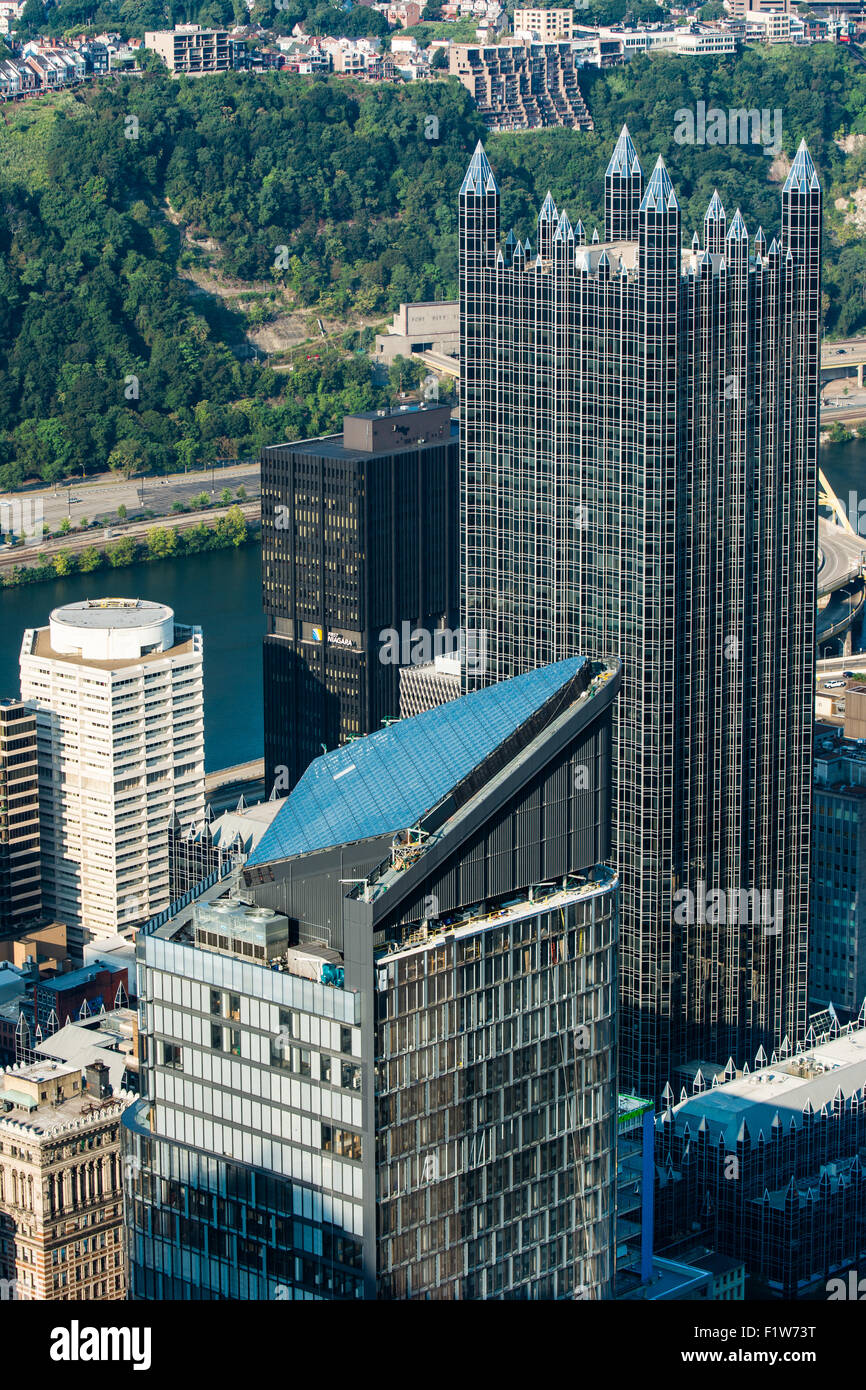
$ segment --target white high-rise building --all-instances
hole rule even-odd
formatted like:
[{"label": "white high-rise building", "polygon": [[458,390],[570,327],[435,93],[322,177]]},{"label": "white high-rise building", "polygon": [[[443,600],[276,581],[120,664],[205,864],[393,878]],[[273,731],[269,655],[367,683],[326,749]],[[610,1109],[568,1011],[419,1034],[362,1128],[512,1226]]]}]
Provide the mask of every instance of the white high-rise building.
[{"label": "white high-rise building", "polygon": [[201,628],[176,625],[172,608],[145,600],[109,598],[68,604],[51,612],[49,626],[25,631],[20,660],[22,695],[37,711],[44,907],[69,926],[69,946],[80,951],[84,943],[146,920],[169,905],[168,823],[174,810],[184,826],[204,814],[204,750]]}]

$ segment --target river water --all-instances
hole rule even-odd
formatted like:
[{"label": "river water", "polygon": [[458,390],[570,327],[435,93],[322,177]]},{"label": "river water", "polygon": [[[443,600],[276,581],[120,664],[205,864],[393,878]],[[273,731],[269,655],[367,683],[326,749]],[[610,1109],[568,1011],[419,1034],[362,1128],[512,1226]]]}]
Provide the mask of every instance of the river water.
[{"label": "river water", "polygon": [[265,627],[261,604],[261,547],[257,542],[236,549],[208,552],[178,560],[167,560],[3,590],[0,594],[0,697],[20,695],[18,660],[24,629],[47,624],[51,609],[65,603],[105,595],[143,598],[169,604],[180,623],[200,626],[203,631],[204,673],[205,761],[208,771],[262,757],[263,738],[262,691],[262,637]]},{"label": "river water", "polygon": [[[0,600],[0,697],[19,695],[18,657],[22,634],[26,627],[44,625],[52,608],[67,602],[110,594],[147,598],[170,604],[180,622],[202,626],[204,647],[205,759],[208,771],[261,757],[263,730],[261,681],[264,622],[261,609],[260,546],[257,542],[236,550],[204,553],[181,560],[138,565],[117,572],[107,571],[2,591]],[[835,492],[847,507],[850,491],[866,498],[866,441],[855,440],[847,444],[824,446],[820,462]]]}]

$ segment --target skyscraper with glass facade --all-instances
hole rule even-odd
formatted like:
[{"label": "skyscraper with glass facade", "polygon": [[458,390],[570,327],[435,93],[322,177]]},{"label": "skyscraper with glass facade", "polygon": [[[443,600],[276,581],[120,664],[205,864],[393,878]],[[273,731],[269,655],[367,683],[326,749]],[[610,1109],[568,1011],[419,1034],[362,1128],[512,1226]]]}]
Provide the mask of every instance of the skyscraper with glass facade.
[{"label": "skyscraper with glass facade", "polygon": [[620,665],[574,657],[441,705],[335,750],[311,764],[245,863],[231,897],[222,884],[139,942],[145,1097],[128,1111],[125,1127],[131,1284],[134,1299],[347,1299],[605,1298],[612,1295],[615,1197],[617,880],[610,868],[610,736]]},{"label": "skyscraper with glass facade", "polygon": [[605,240],[572,223],[548,195],[539,215],[535,247],[510,232],[500,245],[499,190],[480,144],[460,190],[462,623],[487,634],[486,670],[467,674],[468,688],[581,652],[622,658],[623,690],[615,721],[615,841],[621,889],[622,1083],[654,1099],[677,1062],[690,1057],[743,1059],[802,1035],[805,1021],[815,597],[821,193],[812,160],[801,143],[782,191],[780,232],[768,244],[761,229],[751,240],[739,209],[730,220],[714,194],[701,231],[683,250],[680,205],[661,158],[645,184],[636,149],[624,128],[605,176]]},{"label": "skyscraper with glass facade", "polygon": [[[458,429],[448,405],[434,404],[344,417],[342,434],[269,447],[262,451],[262,535],[263,597],[267,624],[263,658],[265,778],[267,790],[289,791],[321,751],[374,730],[399,714],[399,667],[424,659],[411,651],[416,637],[445,643],[436,650],[450,651],[458,624]],[[407,634],[396,653],[387,639],[393,631]]]}]

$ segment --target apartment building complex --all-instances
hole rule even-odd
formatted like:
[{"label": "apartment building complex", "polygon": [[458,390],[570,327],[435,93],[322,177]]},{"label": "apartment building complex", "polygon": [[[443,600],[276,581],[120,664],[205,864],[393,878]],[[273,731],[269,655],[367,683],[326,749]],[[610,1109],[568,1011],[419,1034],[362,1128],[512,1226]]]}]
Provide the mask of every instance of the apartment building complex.
[{"label": "apartment building complex", "polygon": [[168,827],[173,813],[185,824],[204,813],[202,649],[201,629],[180,627],[167,606],[137,599],[102,599],[70,604],[52,611],[48,627],[25,631],[20,658],[22,693],[36,711],[40,786],[40,820],[45,909],[68,924],[70,948],[75,956],[89,937],[109,935],[147,919],[169,905]]},{"label": "apartment building complex", "polygon": [[146,31],[144,37],[144,47],[159,54],[172,74],[200,75],[230,70],[235,67],[244,49],[243,43],[232,38],[227,31],[214,29],[203,29],[197,24],[177,25],[173,30],[159,31]]},{"label": "apartment building complex", "polygon": [[88,1067],[84,1083],[80,1067],[44,1059],[32,1064],[13,1068],[0,1075],[0,1278],[15,1299],[27,1301],[123,1300],[126,1295],[125,1254],[123,1239],[123,1175],[120,1153],[120,1117],[133,1098],[129,1092],[111,1093],[107,1083],[107,1069],[100,1063]]},{"label": "apartment building complex", "polygon": [[473,97],[481,115],[492,130],[522,130],[548,126],[561,126],[591,131],[593,123],[580,90],[577,74],[581,60],[569,42],[536,43],[515,39],[497,45],[453,44],[449,53],[449,69]]},{"label": "apartment building complex", "polygon": [[0,938],[16,934],[41,913],[41,872],[36,718],[33,708],[16,700],[0,700]]},{"label": "apartment building complex", "polygon": [[574,33],[575,10],[571,9],[550,8],[546,9],[516,8],[514,14],[514,28],[515,34],[535,35],[543,44],[558,40],[572,40]]}]

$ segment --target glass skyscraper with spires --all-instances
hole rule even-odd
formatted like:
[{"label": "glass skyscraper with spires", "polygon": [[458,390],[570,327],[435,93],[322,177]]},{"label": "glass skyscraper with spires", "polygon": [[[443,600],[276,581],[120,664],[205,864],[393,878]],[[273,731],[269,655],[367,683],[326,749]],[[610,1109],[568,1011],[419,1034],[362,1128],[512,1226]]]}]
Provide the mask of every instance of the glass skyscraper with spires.
[{"label": "glass skyscraper with spires", "polygon": [[655,1099],[678,1064],[693,1060],[742,1062],[805,1034],[815,599],[821,224],[821,190],[810,155],[801,143],[782,192],[780,228],[768,243],[761,229],[752,237],[739,209],[730,218],[714,193],[700,233],[684,244],[680,205],[661,157],[646,182],[635,147],[624,127],[606,172],[604,240],[544,199],[533,245],[510,232],[501,240],[498,184],[479,144],[460,190],[462,604],[464,626],[487,632],[487,669],[467,676],[467,685],[497,681],[578,652],[622,658],[624,679],[615,719],[615,846],[621,882],[621,1084]]}]

